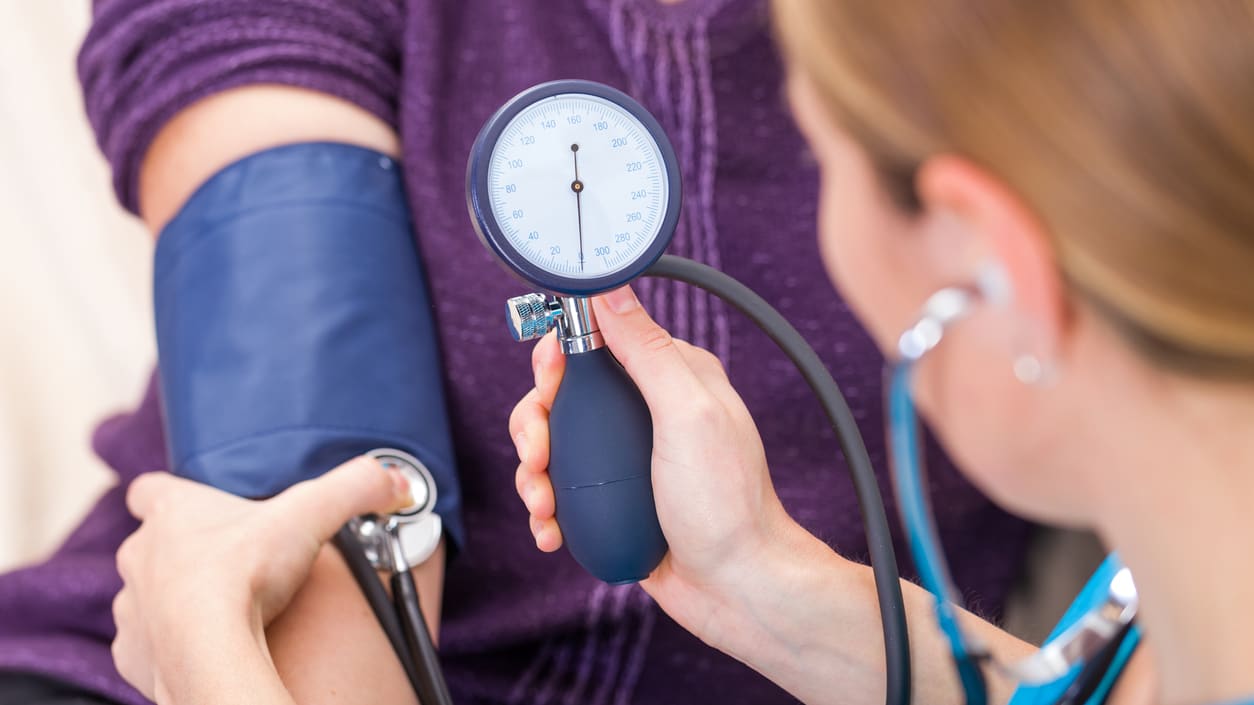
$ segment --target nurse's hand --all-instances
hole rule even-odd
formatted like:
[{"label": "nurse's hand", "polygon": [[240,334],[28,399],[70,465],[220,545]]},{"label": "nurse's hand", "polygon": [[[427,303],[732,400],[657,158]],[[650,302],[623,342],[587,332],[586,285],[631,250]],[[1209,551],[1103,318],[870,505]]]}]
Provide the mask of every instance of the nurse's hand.
[{"label": "nurse's hand", "polygon": [[[659,520],[671,550],[643,586],[673,618],[708,641],[718,640],[711,617],[726,587],[742,584],[745,572],[760,569],[764,554],[801,529],[786,514],[771,483],[761,439],[747,408],[730,384],[719,360],[710,353],[673,338],[650,318],[628,287],[593,300],[601,332],[608,346],[638,386],[652,414],[654,431],[652,478]],[[564,370],[564,359],[552,334],[538,343],[532,356],[537,385],[514,409],[509,426],[521,459],[516,477],[517,491],[531,513],[531,529],[541,551],[556,551],[563,543],[555,518],[554,492],[546,469],[549,461],[548,415]]]},{"label": "nurse's hand", "polygon": [[288,700],[266,649],[264,628],[285,609],[307,578],[323,544],[349,519],[365,513],[390,511],[410,503],[408,484],[398,472],[384,470],[375,460],[361,456],[319,478],[298,484],[267,501],[250,501],[165,473],[152,473],[136,478],[127,495],[128,508],[143,524],[119,548],[116,565],[125,584],[112,605],[117,632],[112,648],[117,669],[129,682],[153,701],[284,702]]}]

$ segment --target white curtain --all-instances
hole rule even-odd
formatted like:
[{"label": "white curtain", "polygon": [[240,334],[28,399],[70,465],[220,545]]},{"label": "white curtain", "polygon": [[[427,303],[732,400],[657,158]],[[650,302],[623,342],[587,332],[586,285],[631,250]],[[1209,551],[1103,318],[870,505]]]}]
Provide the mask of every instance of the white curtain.
[{"label": "white curtain", "polygon": [[89,451],[90,433],[97,420],[136,401],[155,357],[149,310],[149,264],[152,242],[139,223],[119,209],[111,193],[109,172],[96,147],[83,112],[74,65],[76,50],[90,18],[87,0],[0,0],[0,570],[40,558],[65,536],[113,477]]}]

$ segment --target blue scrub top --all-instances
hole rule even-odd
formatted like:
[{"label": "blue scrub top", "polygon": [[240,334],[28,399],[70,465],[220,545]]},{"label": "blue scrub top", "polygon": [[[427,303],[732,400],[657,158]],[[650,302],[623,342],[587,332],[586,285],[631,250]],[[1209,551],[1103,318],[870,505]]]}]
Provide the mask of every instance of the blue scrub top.
[{"label": "blue scrub top", "polygon": [[[1123,566],[1113,553],[1098,568],[1048,638],[1047,643],[1078,621],[1092,609],[1106,601],[1112,579]],[[1020,686],[1009,701],[1009,705],[1052,705],[1057,702],[1077,678],[1083,667],[1083,663],[1075,665],[1065,676],[1056,681],[1042,685]],[[1134,624],[1116,654],[1103,680],[1086,703],[1100,703],[1106,698],[1140,640],[1141,636],[1140,626]]]},{"label": "blue scrub top", "polygon": [[[1111,553],[1095,572],[1048,638],[1047,643],[1078,621],[1088,612],[1102,603],[1107,599],[1111,582],[1117,572],[1123,567],[1116,555]],[[1052,705],[1058,701],[1080,674],[1084,664],[1078,664],[1062,678],[1052,683],[1034,686],[1020,686],[1011,697],[1008,705]],[[1133,624],[1101,682],[1085,705],[1100,703],[1106,699],[1141,639],[1142,634],[1139,625]],[[1254,699],[1243,699],[1215,705],[1254,705]]]}]

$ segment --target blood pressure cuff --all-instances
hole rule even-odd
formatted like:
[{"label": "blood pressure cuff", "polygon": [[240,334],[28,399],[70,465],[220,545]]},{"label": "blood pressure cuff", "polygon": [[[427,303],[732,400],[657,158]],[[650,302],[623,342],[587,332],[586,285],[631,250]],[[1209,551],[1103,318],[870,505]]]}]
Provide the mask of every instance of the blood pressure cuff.
[{"label": "blood pressure cuff", "polygon": [[399,165],[381,153],[343,144],[309,142],[256,153],[225,168],[200,187],[160,235],[154,262],[154,297],[163,411],[172,472],[245,497],[267,497],[376,447],[392,447],[412,453],[430,469],[438,488],[437,512],[453,544],[464,545],[460,492],[447,417],[433,310],[412,232]]}]

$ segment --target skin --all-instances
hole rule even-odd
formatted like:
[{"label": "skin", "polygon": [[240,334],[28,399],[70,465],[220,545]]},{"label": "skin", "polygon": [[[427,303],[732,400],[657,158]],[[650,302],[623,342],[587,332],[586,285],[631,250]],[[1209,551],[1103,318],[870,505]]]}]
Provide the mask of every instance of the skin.
[{"label": "skin", "polygon": [[[1007,184],[958,155],[934,155],[918,171],[919,213],[901,213],[886,199],[863,153],[823,111],[804,75],[790,77],[792,107],[822,169],[819,235],[825,263],[846,300],[885,352],[935,289],[972,281],[988,262],[1001,268],[1014,293],[1007,302],[980,305],[919,367],[916,393],[921,411],[970,479],[1003,506],[1035,520],[1092,528],[1134,570],[1142,599],[1140,620],[1148,637],[1112,696],[1115,703],[1212,704],[1254,693],[1254,675],[1244,660],[1254,649],[1254,615],[1247,607],[1254,566],[1243,560],[1254,525],[1247,501],[1254,493],[1253,391],[1166,373],[1143,360],[1097,314],[1070,293],[1058,273],[1042,221]],[[773,490],[758,433],[715,357],[672,338],[652,321],[627,289],[594,302],[606,342],[639,386],[654,417],[654,492],[671,553],[643,585],[672,617],[711,645],[734,655],[808,703],[882,701],[882,644],[869,570],[840,557],[786,516]],[[276,611],[293,579],[307,570],[312,550],[286,565],[291,574],[240,572],[216,551],[224,539],[207,525],[183,538],[196,547],[198,575],[168,570],[178,557],[161,531],[127,554],[149,569],[129,572],[127,587],[146,597],[119,615],[121,664],[142,634],[162,635],[160,654],[138,648],[128,679],[161,685],[170,702],[217,702],[246,691],[250,702],[290,702],[257,634],[261,603]],[[532,531],[541,550],[557,550],[561,541],[548,474],[547,414],[562,374],[562,359],[550,337],[535,348],[536,388],[515,408],[510,427],[521,457],[515,485],[531,513]],[[947,655],[932,623],[930,597],[905,583],[919,703],[960,703]],[[286,495],[235,509],[254,522],[284,515],[281,525],[297,532],[313,513],[285,513]],[[208,575],[230,600],[224,609],[186,612],[181,599]],[[966,624],[1005,659],[1022,656],[1032,648],[972,616]],[[1013,363],[1029,353],[1058,371],[1049,385],[1024,386],[1012,375]],[[222,499],[204,488],[190,499],[171,490],[165,503],[194,510]],[[993,702],[1006,702],[1012,684],[991,680]],[[198,634],[197,645],[164,638],[182,632]]]}]

